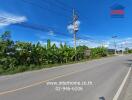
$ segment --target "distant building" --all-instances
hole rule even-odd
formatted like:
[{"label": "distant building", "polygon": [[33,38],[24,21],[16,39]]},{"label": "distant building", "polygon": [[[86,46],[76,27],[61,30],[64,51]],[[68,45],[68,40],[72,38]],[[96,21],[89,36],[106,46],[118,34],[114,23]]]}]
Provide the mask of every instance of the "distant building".
[{"label": "distant building", "polygon": [[114,54],[115,53],[115,49],[108,49],[108,51],[110,54]]}]

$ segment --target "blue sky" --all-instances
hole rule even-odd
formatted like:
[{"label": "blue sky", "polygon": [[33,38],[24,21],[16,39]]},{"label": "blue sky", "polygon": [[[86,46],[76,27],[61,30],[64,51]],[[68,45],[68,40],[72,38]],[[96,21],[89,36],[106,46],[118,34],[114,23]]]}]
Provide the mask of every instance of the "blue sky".
[{"label": "blue sky", "polygon": [[[79,16],[80,26],[80,28],[77,34],[78,41],[77,42],[78,45],[82,45],[84,44],[88,46],[93,47],[98,46],[102,44],[106,46],[112,47],[113,40],[110,38],[114,35],[118,35],[117,41],[119,45],[122,43],[124,44],[127,43],[129,48],[132,40],[132,27],[131,29],[132,23],[132,15],[131,11],[132,9],[132,5],[131,7],[132,1],[130,0],[0,0],[1,1],[0,6],[0,17],[3,17],[15,19],[15,22],[8,20],[8,22],[4,23],[0,23],[0,34],[6,30],[8,30],[12,32],[12,36],[13,40],[27,41],[35,43],[38,41],[44,44],[47,39],[50,39],[55,43],[59,44],[59,42],[65,42],[70,45],[72,46],[73,44],[73,40],[72,35],[73,34],[68,31],[67,27],[72,20],[72,8],[76,9]],[[110,7],[115,4],[119,3],[125,7],[125,17],[123,18],[111,18],[110,13]],[[22,23],[23,22],[28,23],[32,23],[38,26],[45,27],[51,27],[56,32],[50,31],[50,32],[35,30],[16,25],[14,24],[18,23]]]}]

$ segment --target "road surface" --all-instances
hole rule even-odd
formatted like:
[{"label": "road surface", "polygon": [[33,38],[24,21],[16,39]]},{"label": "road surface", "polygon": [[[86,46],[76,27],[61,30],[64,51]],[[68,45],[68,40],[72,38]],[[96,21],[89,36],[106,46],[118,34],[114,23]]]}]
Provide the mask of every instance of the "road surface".
[{"label": "road surface", "polygon": [[112,100],[119,88],[122,82],[128,71],[131,64],[132,55],[126,55],[124,56],[119,56],[100,59],[81,63],[76,64],[66,65],[54,68],[46,69],[35,71],[27,72],[14,75],[5,76],[1,76],[0,79],[0,100],[99,100],[99,97],[103,97],[107,100]]}]

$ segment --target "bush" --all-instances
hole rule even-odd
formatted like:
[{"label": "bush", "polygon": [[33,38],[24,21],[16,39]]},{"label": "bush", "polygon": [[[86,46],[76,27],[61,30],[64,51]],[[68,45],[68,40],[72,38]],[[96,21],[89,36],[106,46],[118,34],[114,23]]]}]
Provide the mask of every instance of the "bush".
[{"label": "bush", "polygon": [[3,72],[4,74],[4,68],[3,70],[2,65],[0,65],[0,76]]},{"label": "bush", "polygon": [[74,48],[69,46],[65,44],[60,43],[60,46],[58,47],[57,48],[56,44],[52,44],[50,40],[47,40],[47,45],[44,46],[42,45],[38,42],[37,44],[33,44],[28,42],[24,42],[18,41],[16,42],[11,39],[11,35],[10,32],[6,32],[0,36],[1,40],[0,41],[0,74],[3,73],[8,73],[6,74],[12,73],[23,72],[27,70],[40,69],[45,67],[49,67],[57,64],[61,64],[66,63],[83,60],[88,58],[89,56],[86,55],[86,51],[89,50],[91,51],[90,57],[93,58],[103,57],[107,56],[107,49],[102,47],[94,48],[92,50],[90,49],[86,46],[79,46],[76,48],[76,52]]},{"label": "bush", "polygon": [[108,53],[106,48],[102,47],[97,47],[99,48],[93,48],[91,51],[90,57],[92,58],[96,58],[103,57],[107,56]]}]

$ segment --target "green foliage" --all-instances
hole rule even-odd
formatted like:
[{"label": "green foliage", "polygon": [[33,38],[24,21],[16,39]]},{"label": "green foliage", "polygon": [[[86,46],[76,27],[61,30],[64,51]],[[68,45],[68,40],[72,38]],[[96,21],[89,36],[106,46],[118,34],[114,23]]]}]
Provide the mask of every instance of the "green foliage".
[{"label": "green foliage", "polygon": [[132,53],[132,49],[126,48],[125,49],[124,53],[129,54],[131,54]]},{"label": "green foliage", "polygon": [[[66,63],[72,62],[76,60],[77,61],[79,61],[85,59],[85,51],[89,49],[87,46],[78,46],[76,51],[76,53],[74,48],[61,43],[59,47],[56,46],[56,44],[52,44],[50,40],[47,40],[47,45],[43,46],[38,42],[37,44],[33,44],[31,43],[18,41],[14,42],[15,41],[11,40],[11,35],[9,31],[6,31],[5,33],[1,35],[0,40],[0,74],[5,73],[11,73],[22,72],[27,70],[38,69],[49,66]],[[107,56],[107,49],[102,47],[103,48],[95,48],[91,50],[91,58],[102,57]]]},{"label": "green foliage", "polygon": [[89,49],[87,46],[83,45],[84,46],[78,46],[77,49],[77,56],[78,60],[82,60],[85,59],[86,55],[85,56],[85,51]]},{"label": "green foliage", "polygon": [[91,58],[96,58],[103,57],[107,56],[108,53],[106,48],[102,47],[97,47],[99,48],[93,48],[91,51]]},{"label": "green foliage", "polygon": [[11,36],[10,31],[5,31],[4,34],[1,35],[2,42],[3,41],[7,41],[11,40]]},{"label": "green foliage", "polygon": [[132,53],[132,50],[130,49],[129,48],[128,53]]}]

